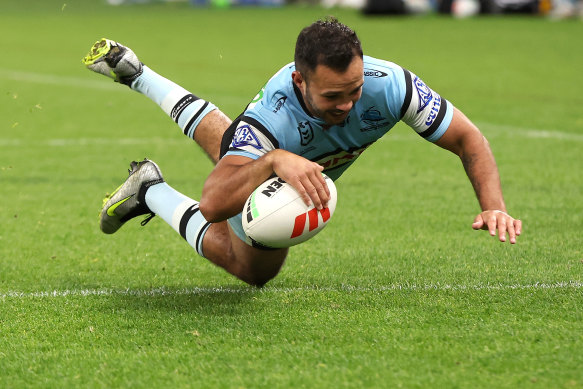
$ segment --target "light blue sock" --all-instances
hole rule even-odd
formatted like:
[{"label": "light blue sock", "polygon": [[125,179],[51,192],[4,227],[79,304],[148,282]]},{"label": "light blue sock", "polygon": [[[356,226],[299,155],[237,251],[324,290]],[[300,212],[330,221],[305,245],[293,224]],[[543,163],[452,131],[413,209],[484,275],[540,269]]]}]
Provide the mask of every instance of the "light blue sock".
[{"label": "light blue sock", "polygon": [[159,216],[186,240],[200,255],[204,257],[202,246],[204,236],[211,224],[204,217],[199,210],[198,202],[182,194],[174,189],[164,182],[150,187],[147,191],[145,197],[146,203],[150,210]]},{"label": "light blue sock", "polygon": [[202,119],[210,112],[216,108],[215,105],[200,98],[194,95],[180,86],[158,74],[146,66],[143,66],[143,73],[133,81],[131,88],[136,91],[145,95],[161,107],[163,111],[173,119],[179,126],[185,135],[193,139],[195,130]]}]

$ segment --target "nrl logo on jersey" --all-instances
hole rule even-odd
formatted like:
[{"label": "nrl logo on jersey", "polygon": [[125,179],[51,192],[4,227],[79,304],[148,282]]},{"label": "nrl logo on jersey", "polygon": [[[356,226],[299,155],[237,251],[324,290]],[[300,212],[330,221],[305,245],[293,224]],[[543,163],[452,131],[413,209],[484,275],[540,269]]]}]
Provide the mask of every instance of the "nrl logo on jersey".
[{"label": "nrl logo on jersey", "polygon": [[232,147],[236,148],[240,148],[246,146],[251,146],[257,149],[261,149],[262,146],[259,140],[253,131],[250,125],[243,125],[238,128],[234,135],[232,143]]},{"label": "nrl logo on jersey", "polygon": [[308,145],[314,138],[314,134],[313,129],[309,121],[305,121],[303,122],[299,122],[298,125],[297,129],[299,133],[301,145],[304,146]]},{"label": "nrl logo on jersey", "polygon": [[419,104],[418,108],[417,113],[419,113],[426,108],[433,98],[431,90],[423,81],[416,76],[413,82],[416,88],[418,94],[419,100]]}]

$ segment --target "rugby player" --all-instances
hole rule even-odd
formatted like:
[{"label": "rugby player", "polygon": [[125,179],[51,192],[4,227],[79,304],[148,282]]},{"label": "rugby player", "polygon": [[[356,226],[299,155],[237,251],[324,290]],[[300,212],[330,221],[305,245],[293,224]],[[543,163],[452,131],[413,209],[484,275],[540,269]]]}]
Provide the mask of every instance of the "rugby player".
[{"label": "rugby player", "polygon": [[415,74],[393,63],[363,55],[361,44],[355,32],[334,18],[316,21],[298,35],[293,62],[282,67],[267,83],[234,122],[214,105],[158,74],[142,63],[131,49],[109,39],[103,39],[95,43],[83,61],[88,68],[111,78],[150,98],[177,123],[184,134],[198,143],[216,165],[206,180],[200,202],[179,193],[165,182],[158,166],[151,160],[131,163],[130,176],[105,202],[101,215],[100,227],[104,233],[114,233],[128,220],[144,214],[158,215],[171,226],[202,256],[249,284],[262,286],[278,274],[288,253],[288,249],[269,249],[251,241],[242,231],[241,214],[244,202],[256,187],[273,175],[277,175],[297,189],[306,203],[321,209],[327,205],[329,193],[321,172],[336,180],[373,143],[384,135],[399,121],[405,122],[424,139],[459,156],[476,193],[481,209],[471,226],[475,229],[484,229],[501,241],[514,244],[522,228],[521,221],[508,215],[504,202],[497,165],[487,141],[476,126],[458,109],[426,84]]}]

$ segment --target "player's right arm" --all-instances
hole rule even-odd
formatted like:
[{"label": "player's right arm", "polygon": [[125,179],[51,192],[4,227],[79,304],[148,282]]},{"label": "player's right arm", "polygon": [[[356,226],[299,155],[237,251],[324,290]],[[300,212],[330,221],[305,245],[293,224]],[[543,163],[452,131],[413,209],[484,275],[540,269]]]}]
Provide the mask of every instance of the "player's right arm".
[{"label": "player's right arm", "polygon": [[200,203],[200,210],[207,220],[211,222],[223,221],[241,212],[246,199],[257,187],[271,176],[275,174],[290,184],[297,190],[308,205],[312,204],[319,209],[327,206],[330,194],[322,174],[322,166],[305,158],[281,149],[274,149],[256,159],[238,155],[227,155],[220,160],[205,182]]}]

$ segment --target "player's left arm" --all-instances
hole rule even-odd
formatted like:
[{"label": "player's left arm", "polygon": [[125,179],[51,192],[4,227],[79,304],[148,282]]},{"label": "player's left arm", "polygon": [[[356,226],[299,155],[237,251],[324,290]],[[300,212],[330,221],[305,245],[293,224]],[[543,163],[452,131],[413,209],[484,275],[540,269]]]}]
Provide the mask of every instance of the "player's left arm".
[{"label": "player's left arm", "polygon": [[482,212],[477,215],[472,225],[473,229],[481,229],[488,230],[491,236],[496,236],[497,229],[500,242],[505,242],[507,232],[511,244],[516,243],[517,236],[521,234],[522,226],[521,221],[510,216],[507,212],[503,197],[498,169],[488,142],[476,126],[458,109],[454,108],[453,118],[447,130],[435,143],[439,146],[452,152],[460,157],[467,175],[472,184],[478,199]]}]

